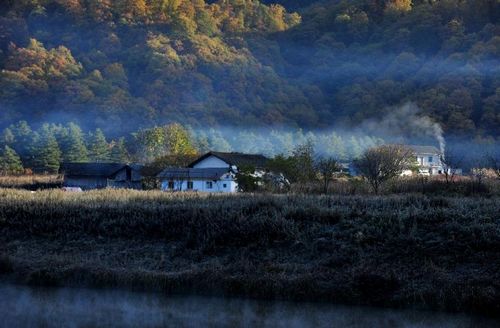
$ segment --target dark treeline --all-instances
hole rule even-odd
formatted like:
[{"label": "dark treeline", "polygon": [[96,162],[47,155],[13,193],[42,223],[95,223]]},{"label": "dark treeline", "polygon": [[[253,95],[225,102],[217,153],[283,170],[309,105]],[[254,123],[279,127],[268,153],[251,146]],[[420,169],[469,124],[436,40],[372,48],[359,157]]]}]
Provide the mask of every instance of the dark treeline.
[{"label": "dark treeline", "polygon": [[[100,129],[85,131],[78,125],[72,122],[64,124],[43,123],[39,128],[33,128],[25,121],[21,121],[4,129],[0,136],[0,175],[16,175],[36,173],[57,173],[64,162],[86,162],[141,163],[147,165],[146,175],[154,175],[167,166],[184,167],[201,154],[210,151],[257,153],[266,154],[271,160],[268,164],[269,171],[282,173],[290,182],[302,184],[321,180],[326,191],[329,183],[342,170],[345,174],[349,165],[354,165],[367,154],[369,150],[383,149],[382,145],[392,145],[401,144],[400,140],[382,139],[378,137],[334,131],[270,130],[253,130],[215,129],[201,130],[175,123],[143,129],[115,138],[108,136]],[[453,169],[462,169],[464,173],[481,178],[486,171],[476,171],[480,168],[493,169],[494,172],[500,172],[500,147],[490,139],[481,139],[471,140],[456,139],[448,141],[443,158],[443,167]],[[413,166],[411,159],[410,164],[395,168],[395,173]],[[387,159],[392,163],[396,157],[388,155]],[[367,176],[362,170],[357,173]],[[415,140],[407,139],[410,144]]]},{"label": "dark treeline", "polygon": [[412,100],[428,115],[441,124],[447,134],[498,138],[500,121],[499,4],[494,0],[451,0],[445,1],[409,0],[303,1],[288,0],[260,2],[256,0],[187,1],[183,0],[70,0],[7,0],[0,5],[0,127],[4,128],[17,121],[62,123],[74,121],[87,130],[101,129],[112,139],[139,129],[174,122],[199,128],[222,126],[288,126],[312,129],[340,126],[349,129],[366,120],[386,115],[396,106]]},{"label": "dark treeline", "polygon": [[15,174],[35,172],[42,173],[57,173],[62,162],[126,162],[130,160],[130,156],[126,147],[124,138],[108,141],[100,128],[85,134],[77,124],[71,123],[66,125],[56,124],[43,124],[38,130],[33,130],[26,121],[21,121],[3,130],[0,140],[0,163],[1,161],[0,172],[4,174]]},{"label": "dark treeline", "polygon": [[[4,129],[0,137],[0,172],[4,174],[22,174],[25,169],[41,173],[57,173],[62,162],[114,162],[118,163],[135,162],[147,164],[157,162],[161,165],[187,165],[184,161],[173,158],[178,157],[188,160],[199,154],[213,150],[226,152],[235,151],[249,153],[263,153],[271,158],[280,154],[282,159],[290,157],[305,145],[310,144],[315,150],[311,148],[309,156],[318,155],[333,157],[340,161],[345,161],[358,157],[365,149],[384,143],[381,138],[351,134],[341,134],[333,131],[313,132],[305,132],[301,130],[274,130],[266,131],[221,129],[198,130],[176,123],[139,130],[114,139],[108,136],[100,129],[85,131],[77,124],[73,123],[60,124],[46,123],[37,128],[33,128],[25,121],[20,121]],[[167,161],[161,160],[168,157]]]}]

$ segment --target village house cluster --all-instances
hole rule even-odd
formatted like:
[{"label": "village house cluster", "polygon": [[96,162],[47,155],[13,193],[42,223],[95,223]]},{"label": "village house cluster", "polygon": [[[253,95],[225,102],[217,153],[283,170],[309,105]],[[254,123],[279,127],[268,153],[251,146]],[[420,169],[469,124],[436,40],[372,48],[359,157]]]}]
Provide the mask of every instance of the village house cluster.
[{"label": "village house cluster", "polygon": [[[238,172],[244,167],[251,167],[253,171],[252,175],[256,177],[262,177],[267,171],[268,158],[259,154],[247,154],[235,152],[216,152],[212,151],[205,154],[197,159],[186,167],[167,167],[155,176],[159,184],[160,189],[164,191],[188,191],[233,193],[240,190],[236,177]],[[119,188],[142,189],[143,171],[144,166],[137,164],[95,163],[64,163],[60,171],[64,176],[64,187],[84,190],[108,188]],[[434,146],[408,146],[413,151],[418,169],[418,175],[438,175],[443,174],[445,169],[441,160],[441,152]],[[404,170],[401,175],[411,175],[416,173],[410,170]],[[355,170],[349,170],[350,175],[356,175]]]},{"label": "village house cluster", "polygon": [[[254,171],[254,175],[261,176],[265,171],[268,158],[262,155],[237,153],[209,152],[196,160],[184,168],[172,167],[166,168],[156,175],[162,191],[232,192],[239,191],[236,176],[242,167],[251,167]],[[100,163],[67,163],[62,166],[61,172],[64,176],[64,188],[79,188],[83,190],[108,188],[119,188],[142,189],[143,166],[132,164]]]}]

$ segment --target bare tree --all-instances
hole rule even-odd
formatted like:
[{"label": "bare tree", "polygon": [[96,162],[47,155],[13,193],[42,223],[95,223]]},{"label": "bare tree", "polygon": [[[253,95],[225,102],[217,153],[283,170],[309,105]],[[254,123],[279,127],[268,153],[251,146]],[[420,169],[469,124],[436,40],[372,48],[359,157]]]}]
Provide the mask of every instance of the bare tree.
[{"label": "bare tree", "polygon": [[470,173],[470,174],[474,181],[476,181],[478,185],[481,185],[485,177],[486,179],[487,175],[487,169],[479,167],[478,167],[471,168]]},{"label": "bare tree", "polygon": [[463,164],[463,156],[456,151],[449,147],[447,147],[444,153],[439,156],[440,158],[441,165],[443,169],[443,173],[445,177],[446,183],[448,184],[452,182],[459,171],[459,167]]},{"label": "bare tree", "polygon": [[366,150],[359,159],[354,162],[356,169],[367,179],[375,193],[378,193],[381,185],[387,181],[401,175],[402,171],[412,166],[414,154],[412,150],[401,145],[384,145]]},{"label": "bare tree", "polygon": [[324,191],[325,195],[328,191],[328,187],[335,173],[336,173],[340,170],[340,166],[334,158],[330,157],[320,157],[315,160],[314,165],[316,170],[320,173],[323,184]]}]

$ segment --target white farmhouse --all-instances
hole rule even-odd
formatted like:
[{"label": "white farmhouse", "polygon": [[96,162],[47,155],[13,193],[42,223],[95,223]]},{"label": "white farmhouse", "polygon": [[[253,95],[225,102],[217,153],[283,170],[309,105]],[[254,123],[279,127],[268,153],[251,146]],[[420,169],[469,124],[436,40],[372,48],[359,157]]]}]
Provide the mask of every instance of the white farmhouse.
[{"label": "white farmhouse", "polygon": [[212,192],[238,192],[238,185],[236,179],[236,175],[242,167],[252,167],[256,172],[263,171],[263,170],[268,159],[262,155],[252,154],[246,154],[233,152],[229,153],[219,152],[209,152],[196,160],[186,168],[168,168],[162,171],[158,176],[161,182],[161,190],[166,191],[189,191]]},{"label": "white farmhouse", "polygon": [[419,170],[419,174],[424,175],[437,175],[444,173],[443,163],[442,165],[441,158],[442,154],[436,147],[432,146],[425,146],[409,145],[408,147],[414,152]]}]

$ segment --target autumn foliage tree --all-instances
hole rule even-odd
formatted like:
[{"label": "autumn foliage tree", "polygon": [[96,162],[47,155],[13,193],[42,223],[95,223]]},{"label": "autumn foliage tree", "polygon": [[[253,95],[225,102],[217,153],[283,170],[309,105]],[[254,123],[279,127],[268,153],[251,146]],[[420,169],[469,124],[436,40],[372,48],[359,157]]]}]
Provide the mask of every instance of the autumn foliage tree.
[{"label": "autumn foliage tree", "polygon": [[134,134],[134,136],[139,148],[137,152],[142,157],[145,162],[150,162],[157,158],[168,156],[176,156],[193,155],[197,153],[196,149],[189,133],[184,127],[177,123],[174,123],[163,126],[159,126],[148,129],[141,130]]},{"label": "autumn foliage tree", "polygon": [[[2,129],[19,120],[49,120],[61,111],[72,120],[87,121],[90,129],[100,128],[112,139],[118,138],[114,126],[126,133],[175,121],[196,127],[213,127],[231,124],[253,126],[296,126],[307,129],[323,128],[336,124],[351,127],[370,119],[377,119],[380,112],[399,105],[402,99],[417,102],[423,113],[441,123],[445,131],[453,134],[498,137],[500,86],[494,76],[498,75],[498,27],[500,3],[494,0],[411,1],[407,0],[340,1],[256,0],[116,0],[8,0],[0,5],[0,125]],[[300,15],[290,11],[299,8]]]}]

